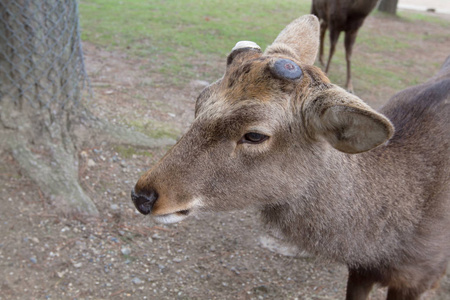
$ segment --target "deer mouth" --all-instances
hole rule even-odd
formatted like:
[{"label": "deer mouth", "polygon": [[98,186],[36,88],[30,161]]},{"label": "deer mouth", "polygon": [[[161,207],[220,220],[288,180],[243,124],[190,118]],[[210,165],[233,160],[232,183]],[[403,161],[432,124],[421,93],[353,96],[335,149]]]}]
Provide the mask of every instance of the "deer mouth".
[{"label": "deer mouth", "polygon": [[182,210],[177,212],[161,215],[157,215],[153,216],[153,218],[156,222],[164,224],[168,224],[180,222],[181,221],[188,217],[189,213],[190,215],[190,210]]}]

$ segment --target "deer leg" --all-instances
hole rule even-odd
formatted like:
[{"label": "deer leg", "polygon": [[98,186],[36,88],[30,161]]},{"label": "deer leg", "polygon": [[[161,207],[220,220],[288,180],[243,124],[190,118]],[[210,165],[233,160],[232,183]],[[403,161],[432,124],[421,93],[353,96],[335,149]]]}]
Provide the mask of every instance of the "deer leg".
[{"label": "deer leg", "polygon": [[422,295],[426,292],[435,289],[439,288],[439,283],[441,279],[445,274],[448,261],[444,260],[446,261],[441,262],[437,262],[437,265],[433,269],[435,270],[431,273],[422,274],[424,275],[421,280],[418,280],[414,282],[408,281],[407,283],[415,288],[402,287],[389,287],[387,296],[387,300],[417,300],[422,299]]},{"label": "deer leg", "polygon": [[422,293],[414,289],[398,289],[390,287],[388,290],[387,299],[388,300],[419,300]]},{"label": "deer leg", "polygon": [[331,25],[329,30],[330,34],[330,50],[328,59],[325,71],[327,74],[330,66],[331,60],[334,54],[337,42],[339,38],[340,32],[341,31],[335,30]]},{"label": "deer leg", "polygon": [[346,87],[347,91],[353,93],[353,87],[351,77],[351,62],[352,50],[357,34],[357,30],[350,30],[345,33],[345,43],[344,41],[345,47],[346,56],[347,74]]},{"label": "deer leg", "polygon": [[324,39],[325,35],[328,25],[325,21],[322,21],[320,25],[320,40],[319,57],[319,61],[322,66],[324,66],[325,65],[323,60],[324,44]]},{"label": "deer leg", "polygon": [[356,270],[349,269],[349,274],[348,281],[347,283],[346,300],[363,300],[367,299],[370,292],[375,282],[373,278],[369,274],[365,274]]}]

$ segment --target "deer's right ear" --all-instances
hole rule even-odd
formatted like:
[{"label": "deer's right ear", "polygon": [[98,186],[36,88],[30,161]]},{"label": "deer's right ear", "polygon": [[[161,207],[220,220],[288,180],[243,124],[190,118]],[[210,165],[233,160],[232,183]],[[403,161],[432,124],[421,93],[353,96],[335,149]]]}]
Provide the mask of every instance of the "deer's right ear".
[{"label": "deer's right ear", "polygon": [[347,153],[358,153],[370,150],[382,144],[392,137],[394,131],[394,127],[388,119],[371,108],[355,95],[351,94],[339,87],[332,85],[330,88],[320,92],[313,99],[308,101],[304,108],[304,113],[305,123],[312,136],[321,136],[332,146],[338,150]]},{"label": "deer's right ear", "polygon": [[313,65],[316,58],[319,46],[320,23],[316,16],[312,15],[305,15],[291,22],[278,36],[273,43],[273,44],[268,47],[265,52],[266,55],[275,55],[280,54],[285,56],[289,56],[307,65]]},{"label": "deer's right ear", "polygon": [[261,48],[255,43],[251,41],[239,41],[233,48],[227,59],[227,67],[233,63],[240,63],[244,61],[261,55]]}]

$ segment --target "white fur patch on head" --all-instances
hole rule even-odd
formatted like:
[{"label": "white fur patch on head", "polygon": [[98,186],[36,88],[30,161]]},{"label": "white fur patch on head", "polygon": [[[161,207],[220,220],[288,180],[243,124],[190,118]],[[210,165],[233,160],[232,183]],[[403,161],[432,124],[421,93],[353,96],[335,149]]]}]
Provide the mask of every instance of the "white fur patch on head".
[{"label": "white fur patch on head", "polygon": [[245,48],[253,48],[261,50],[260,46],[255,43],[256,42],[248,41],[239,41],[233,48],[231,52],[232,52],[238,49]]},{"label": "white fur patch on head", "polygon": [[179,222],[183,220],[194,213],[195,213],[195,209],[200,207],[203,206],[203,202],[201,198],[199,197],[195,197],[192,201],[189,210],[187,214],[184,214],[180,212],[176,212],[163,215],[159,215],[153,216],[153,218],[156,222],[164,224],[168,224],[175,223]]}]

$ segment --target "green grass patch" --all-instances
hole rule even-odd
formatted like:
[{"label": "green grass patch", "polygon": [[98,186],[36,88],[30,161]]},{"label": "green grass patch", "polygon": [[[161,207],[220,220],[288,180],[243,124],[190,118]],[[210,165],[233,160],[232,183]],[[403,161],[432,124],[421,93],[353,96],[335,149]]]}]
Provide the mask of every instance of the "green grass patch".
[{"label": "green grass patch", "polygon": [[[285,26],[294,19],[310,12],[311,0],[282,0],[278,1],[266,0],[229,1],[209,0],[131,0],[127,1],[111,0],[80,0],[80,14],[83,40],[91,42],[111,50],[119,50],[133,56],[141,57],[147,59],[142,67],[162,77],[162,82],[157,80],[148,85],[174,85],[182,86],[194,79],[215,80],[223,73],[226,56],[238,40],[250,40],[259,44],[263,49],[268,46]],[[359,32],[356,43],[360,50],[353,52],[352,74],[368,82],[367,91],[376,90],[378,86],[383,85],[399,90],[412,83],[417,79],[409,74],[414,62],[407,59],[391,59],[392,53],[406,53],[418,45],[428,42],[444,43],[449,39],[441,29],[448,27],[449,21],[428,14],[398,11],[398,16],[385,15],[374,10],[371,16],[380,22],[403,23],[412,23],[409,27],[401,26],[390,31],[364,25]],[[341,85],[345,83],[345,61],[342,33],[330,70],[330,79]],[[156,124],[144,123],[134,124],[132,120],[131,125],[152,136],[177,136],[179,131]],[[430,24],[438,29],[439,33],[432,30],[424,34],[416,24]],[[325,60],[328,56],[328,34],[326,39]],[[417,30],[410,30],[411,26],[416,26]]]},{"label": "green grass patch", "polygon": [[[232,47],[240,40],[251,40],[264,47],[270,44],[281,30],[292,20],[310,11],[310,1],[286,0],[279,1],[261,0],[231,1],[209,0],[185,0],[181,1],[169,0],[156,0],[152,1],[136,0],[125,1],[111,0],[83,0],[80,4],[80,16],[82,28],[82,39],[110,49],[120,50],[135,55],[147,58],[153,63],[157,71],[173,82],[185,82],[197,76],[192,70],[191,59],[196,61],[226,58]],[[211,75],[208,71],[205,76]]]},{"label": "green grass patch", "polygon": [[143,133],[153,138],[162,138],[166,137],[171,138],[176,140],[181,134],[181,131],[173,126],[171,123],[160,122],[155,120],[150,119],[146,120],[134,119],[135,120],[130,120],[126,123],[131,126],[138,131]]},{"label": "green grass patch", "polygon": [[414,22],[421,21],[429,23],[432,23],[441,26],[449,26],[449,21],[443,18],[436,16],[431,15],[427,13],[414,12],[410,11],[400,11],[399,10],[398,15],[401,19],[406,21],[409,22]]},{"label": "green grass patch", "polygon": [[395,51],[409,48],[410,46],[407,39],[398,39],[397,37],[386,35],[373,35],[370,31],[363,27],[360,31],[356,42],[368,48],[374,52],[386,51],[387,50],[391,51]]}]

